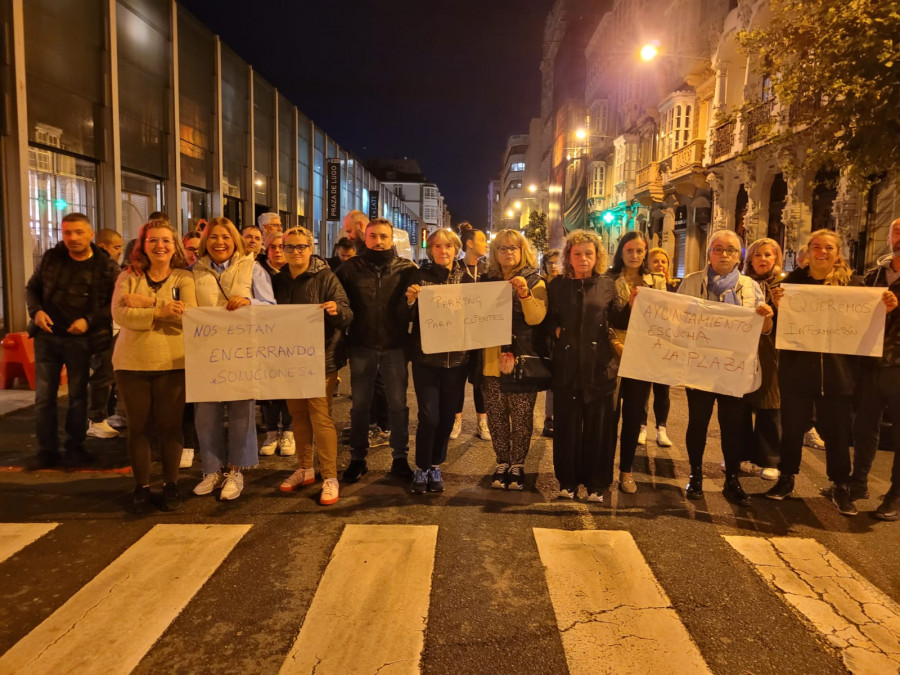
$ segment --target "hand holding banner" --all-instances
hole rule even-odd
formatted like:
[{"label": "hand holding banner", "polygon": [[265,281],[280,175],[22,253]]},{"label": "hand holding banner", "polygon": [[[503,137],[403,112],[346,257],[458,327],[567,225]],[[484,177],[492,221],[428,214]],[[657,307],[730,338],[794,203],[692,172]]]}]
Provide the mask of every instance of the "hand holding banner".
[{"label": "hand holding banner", "polygon": [[322,309],[317,305],[283,305],[279,306],[246,306],[230,312],[222,307],[188,308],[183,316],[186,372],[186,400],[190,402],[259,399],[283,399],[316,398],[325,396],[324,318]]},{"label": "hand holding banner", "polygon": [[782,284],[785,293],[779,303],[776,336],[776,348],[781,349],[878,357],[882,357],[886,310],[882,298],[885,288],[823,286],[800,284]]},{"label": "hand holding banner", "polygon": [[427,354],[474,349],[509,344],[511,340],[512,312],[512,291],[509,282],[487,282],[474,284],[448,284],[423,286],[417,298],[422,351]]},{"label": "hand holding banner", "polygon": [[636,297],[631,313],[624,350],[618,375],[639,380],[687,387],[734,396],[742,396],[759,386],[757,353],[763,318],[751,309],[642,287]]}]

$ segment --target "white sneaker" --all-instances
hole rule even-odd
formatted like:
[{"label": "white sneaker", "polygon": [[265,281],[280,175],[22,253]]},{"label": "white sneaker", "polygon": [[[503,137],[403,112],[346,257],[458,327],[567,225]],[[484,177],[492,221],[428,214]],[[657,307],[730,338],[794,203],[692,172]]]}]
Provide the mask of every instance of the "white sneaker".
[{"label": "white sneaker", "polygon": [[591,492],[587,499],[588,502],[599,503],[604,503],[604,494],[596,492]]},{"label": "white sneaker", "polygon": [[118,414],[114,414],[106,418],[106,423],[113,427],[118,428],[122,428],[127,427],[127,421],[125,417]]},{"label": "white sneaker", "polygon": [[279,451],[282,456],[291,456],[295,454],[296,448],[293,433],[291,430],[281,431],[281,436],[279,444]]},{"label": "white sneaker", "polygon": [[266,456],[274,455],[279,444],[279,432],[275,431],[267,432],[265,440],[259,451],[259,454]]},{"label": "white sneaker", "polygon": [[183,449],[179,466],[182,468],[190,468],[192,465],[194,457],[194,448],[183,448]]},{"label": "white sneaker", "polygon": [[219,471],[211,474],[204,474],[201,481],[193,490],[193,494],[200,496],[211,494],[216,489],[222,486],[224,479],[223,472]]},{"label": "white sneaker", "polygon": [[244,486],[244,478],[242,473],[238,470],[233,470],[226,474],[222,489],[220,496],[220,500],[232,500],[237,499],[240,495]]},{"label": "white sneaker", "polygon": [[333,504],[338,500],[339,494],[339,483],[337,478],[328,478],[324,480],[319,502],[322,505],[329,505]]},{"label": "white sneaker", "polygon": [[450,439],[453,440],[458,438],[461,432],[461,417],[456,417],[454,421],[452,429],[449,436]]},{"label": "white sneaker", "polygon": [[280,491],[285,492],[290,492],[299,487],[310,485],[315,482],[315,473],[314,468],[300,468],[283,481],[279,487]]},{"label": "white sneaker", "polygon": [[563,499],[567,499],[571,500],[575,498],[575,492],[571,490],[565,488],[561,488],[558,494],[558,498]]},{"label": "white sneaker", "polygon": [[760,477],[764,480],[769,481],[777,481],[780,476],[780,471],[776,468],[763,468],[760,473]]},{"label": "white sneaker", "polygon": [[113,438],[118,436],[119,432],[111,426],[110,426],[105,420],[100,422],[90,422],[87,432],[88,436],[99,438]]},{"label": "white sneaker", "polygon": [[646,425],[642,425],[639,432],[638,441],[638,445],[646,445],[647,434],[647,430]]},{"label": "white sneaker", "polygon": [[[482,418],[478,420],[478,428],[476,432],[476,436],[482,440],[487,441],[491,441],[492,439],[489,430],[486,418]],[[451,434],[451,438],[453,437]]]},{"label": "white sneaker", "polygon": [[804,438],[803,445],[818,450],[825,450],[825,445],[824,441],[820,436],[815,428],[815,426],[805,433]]},{"label": "white sneaker", "polygon": [[657,432],[656,441],[658,446],[663,447],[671,447],[673,444],[667,435],[666,431],[666,427],[662,426],[657,427]]}]

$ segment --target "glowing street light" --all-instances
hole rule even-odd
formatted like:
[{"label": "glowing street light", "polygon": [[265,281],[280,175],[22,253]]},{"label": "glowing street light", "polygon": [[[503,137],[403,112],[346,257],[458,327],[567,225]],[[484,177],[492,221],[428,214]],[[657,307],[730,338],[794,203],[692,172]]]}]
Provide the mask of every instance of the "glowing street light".
[{"label": "glowing street light", "polygon": [[646,62],[650,62],[658,56],[659,52],[658,47],[658,43],[648,43],[643,46],[640,50],[640,57],[642,61]]},{"label": "glowing street light", "polygon": [[514,215],[514,213],[512,209],[508,209],[506,212],[506,214],[508,218],[512,218]]},{"label": "glowing street light", "polygon": [[528,191],[533,194],[536,193],[537,189],[537,185],[531,183],[528,187]]},{"label": "glowing street light", "polygon": [[582,139],[586,138],[587,134],[584,128],[578,128],[575,133],[576,138],[581,139]]},{"label": "glowing street light", "polygon": [[517,210],[521,209],[522,205],[521,201],[517,201],[519,200],[515,201],[513,207]]}]

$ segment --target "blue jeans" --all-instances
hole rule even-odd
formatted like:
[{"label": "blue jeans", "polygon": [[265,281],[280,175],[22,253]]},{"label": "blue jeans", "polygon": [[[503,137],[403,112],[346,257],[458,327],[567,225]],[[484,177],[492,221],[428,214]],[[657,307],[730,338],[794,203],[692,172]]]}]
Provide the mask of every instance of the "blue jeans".
[{"label": "blue jeans", "polygon": [[[225,402],[194,402],[195,425],[197,433],[203,474],[212,474],[229,465],[242,469],[258,465],[258,456],[255,417],[255,400],[240,400]],[[226,410],[228,419],[227,436],[225,426]]]},{"label": "blue jeans", "polygon": [[367,457],[370,408],[374,390],[376,374],[380,372],[385,385],[391,430],[390,443],[393,459],[407,458],[409,439],[409,410],[407,404],[408,370],[406,358],[402,349],[379,350],[362,347],[353,347],[350,354],[350,364],[352,396],[350,445],[351,449],[351,459],[362,460]]},{"label": "blue jeans", "polygon": [[60,336],[47,333],[38,333],[34,340],[36,379],[35,406],[36,430],[40,455],[47,457],[58,455],[58,431],[57,410],[58,392],[62,367],[66,366],[68,382],[68,407],[65,426],[68,437],[65,443],[66,451],[82,448],[87,430],[87,387],[90,367],[91,351],[87,336]]}]

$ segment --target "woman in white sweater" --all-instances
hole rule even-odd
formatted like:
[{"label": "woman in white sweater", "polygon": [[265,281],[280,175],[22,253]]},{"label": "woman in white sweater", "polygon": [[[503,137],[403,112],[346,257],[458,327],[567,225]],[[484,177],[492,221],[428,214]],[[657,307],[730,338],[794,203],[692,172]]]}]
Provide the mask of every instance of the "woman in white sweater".
[{"label": "woman in white sweater", "polygon": [[113,366],[118,390],[124,402],[129,426],[127,443],[136,485],[131,508],[136,513],[146,512],[150,507],[151,432],[158,437],[163,471],[162,510],[175,510],[181,503],[177,482],[183,439],[181,422],[185,401],[184,350],[182,331],[182,315],[186,307],[196,306],[193,276],[187,271],[184,251],[180,237],[168,221],[152,219],[142,227],[128,267],[118,278],[112,302],[112,315],[120,330],[113,356]]}]

